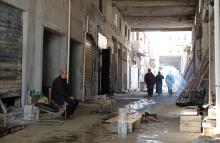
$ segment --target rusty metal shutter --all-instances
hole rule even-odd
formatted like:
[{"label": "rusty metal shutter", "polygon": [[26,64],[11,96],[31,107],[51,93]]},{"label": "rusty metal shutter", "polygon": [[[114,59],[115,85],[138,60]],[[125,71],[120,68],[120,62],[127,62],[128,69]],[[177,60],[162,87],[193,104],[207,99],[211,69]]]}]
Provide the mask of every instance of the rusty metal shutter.
[{"label": "rusty metal shutter", "polygon": [[86,40],[85,47],[85,84],[92,84],[93,66],[93,44],[91,42],[87,41]]},{"label": "rusty metal shutter", "polygon": [[0,98],[11,97],[16,97],[21,96],[21,78],[22,72],[21,68],[22,56],[22,11],[18,9],[11,7],[0,2]]}]

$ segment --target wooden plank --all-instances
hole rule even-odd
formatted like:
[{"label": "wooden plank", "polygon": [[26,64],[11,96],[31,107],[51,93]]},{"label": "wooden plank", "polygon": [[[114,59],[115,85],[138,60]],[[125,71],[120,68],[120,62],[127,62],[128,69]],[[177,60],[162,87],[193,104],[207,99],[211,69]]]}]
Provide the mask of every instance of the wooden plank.
[{"label": "wooden plank", "polygon": [[22,58],[22,10],[10,6],[0,2],[0,66],[1,64],[0,71],[0,98],[15,97],[19,97],[21,93],[21,81],[22,72],[21,68]]},{"label": "wooden plank", "polygon": [[198,112],[197,114],[197,109],[183,109],[181,113],[179,114],[182,116],[188,116],[186,115],[193,116],[197,116]]},{"label": "wooden plank", "polygon": [[201,132],[201,127],[180,127],[180,132],[193,132],[194,133],[199,132],[197,133]]},{"label": "wooden plank", "polygon": [[[142,118],[135,118],[131,116],[128,116],[126,122],[129,123],[133,123],[131,124],[135,123],[135,122],[140,120]],[[119,116],[116,116],[110,119],[105,121],[107,123],[117,123],[119,118]]]},{"label": "wooden plank", "polygon": [[201,122],[201,116],[180,116],[180,122]]},{"label": "wooden plank", "polygon": [[197,112],[193,112],[183,111],[185,112],[181,112],[180,115],[181,116],[197,116],[198,115]]},{"label": "wooden plank", "polygon": [[202,81],[208,70],[209,60],[204,58],[200,64],[199,69],[193,78],[189,83],[188,85],[183,91],[180,95],[178,100],[180,101],[184,99],[184,98],[188,98],[190,94],[189,93],[194,89],[198,88]]},{"label": "wooden plank", "polygon": [[201,122],[190,122],[186,121],[188,122],[182,122],[180,123],[180,127],[201,127]]},{"label": "wooden plank", "polygon": [[21,89],[19,88],[10,88],[8,89],[0,89],[0,98],[17,97],[21,96]]}]

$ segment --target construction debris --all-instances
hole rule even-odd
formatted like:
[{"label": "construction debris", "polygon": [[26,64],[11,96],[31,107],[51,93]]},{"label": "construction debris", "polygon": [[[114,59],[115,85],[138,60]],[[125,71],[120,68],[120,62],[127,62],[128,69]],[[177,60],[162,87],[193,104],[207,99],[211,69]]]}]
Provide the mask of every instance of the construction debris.
[{"label": "construction debris", "polygon": [[154,121],[159,122],[161,121],[158,119],[156,114],[150,114],[147,112],[146,112],[143,114],[142,115],[141,121],[144,122]]},{"label": "construction debris", "polygon": [[209,62],[208,59],[203,59],[203,60],[200,65],[200,67],[197,73],[194,78],[190,81],[188,85],[182,92],[176,102],[176,105],[179,106],[183,107],[185,106],[202,105],[203,105],[204,100],[205,92],[204,90],[199,88],[200,85],[203,80],[203,79],[206,74],[208,70],[208,66]]}]

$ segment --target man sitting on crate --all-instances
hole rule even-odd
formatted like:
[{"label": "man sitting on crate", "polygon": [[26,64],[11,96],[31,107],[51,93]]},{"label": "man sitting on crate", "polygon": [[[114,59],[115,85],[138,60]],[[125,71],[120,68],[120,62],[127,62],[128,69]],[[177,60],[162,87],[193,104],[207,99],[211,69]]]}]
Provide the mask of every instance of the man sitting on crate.
[{"label": "man sitting on crate", "polygon": [[65,101],[68,105],[67,106],[67,117],[70,117],[74,112],[78,106],[79,102],[75,97],[69,95],[69,91],[67,81],[67,71],[65,69],[61,69],[63,70],[60,70],[60,75],[55,79],[54,80],[52,84],[52,100],[53,100],[55,104],[61,105],[65,105],[64,104]]}]

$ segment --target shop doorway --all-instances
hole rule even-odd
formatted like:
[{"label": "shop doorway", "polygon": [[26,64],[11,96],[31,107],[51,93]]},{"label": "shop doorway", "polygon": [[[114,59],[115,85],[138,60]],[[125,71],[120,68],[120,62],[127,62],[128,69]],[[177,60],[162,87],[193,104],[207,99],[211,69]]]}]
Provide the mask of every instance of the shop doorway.
[{"label": "shop doorway", "polygon": [[101,83],[100,81],[100,94],[104,94],[109,93],[110,89],[110,72],[111,68],[110,70],[111,65],[110,67],[111,63],[111,49],[102,49],[101,52],[101,58],[100,62],[101,60],[100,66],[101,64],[101,73],[100,77],[101,75],[100,79]]},{"label": "shop doorway", "polygon": [[49,29],[45,29],[43,35],[43,63],[42,82],[42,89],[45,95],[46,94],[47,96],[48,86],[49,88],[52,84],[53,79],[58,76],[60,68],[60,47],[61,35]]}]

